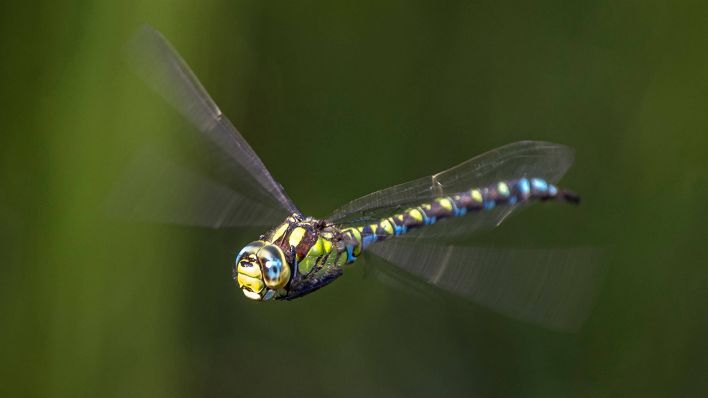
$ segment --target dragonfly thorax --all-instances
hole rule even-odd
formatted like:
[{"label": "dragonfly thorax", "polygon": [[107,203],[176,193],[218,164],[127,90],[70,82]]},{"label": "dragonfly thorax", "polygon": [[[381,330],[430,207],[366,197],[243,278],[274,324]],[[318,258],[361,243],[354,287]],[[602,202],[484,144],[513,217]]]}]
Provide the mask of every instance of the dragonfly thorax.
[{"label": "dragonfly thorax", "polygon": [[234,269],[234,277],[246,297],[255,300],[268,300],[277,295],[279,289],[283,289],[290,279],[291,272],[290,267],[282,250],[277,246],[261,240],[250,243],[242,249],[236,257]]},{"label": "dragonfly thorax", "polygon": [[234,265],[233,276],[246,297],[255,300],[289,300],[315,290],[328,283],[341,274],[341,266],[354,261],[353,248],[358,242],[346,238],[336,227],[311,217],[304,217],[299,214],[292,214],[281,223],[255,241],[248,244],[238,254]]}]

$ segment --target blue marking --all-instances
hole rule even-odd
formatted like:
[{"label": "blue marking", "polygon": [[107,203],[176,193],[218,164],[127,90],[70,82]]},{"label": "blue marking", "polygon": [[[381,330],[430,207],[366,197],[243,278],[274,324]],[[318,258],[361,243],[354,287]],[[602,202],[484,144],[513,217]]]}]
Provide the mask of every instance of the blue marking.
[{"label": "blue marking", "polygon": [[436,223],[437,219],[436,217],[431,217],[427,218],[426,216],[425,225],[431,225],[435,223]]},{"label": "blue marking", "polygon": [[450,199],[450,201],[452,205],[452,217],[455,217],[459,215],[459,210],[453,199]]},{"label": "blue marking", "polygon": [[488,200],[483,203],[483,208],[489,210],[489,209],[493,209],[495,206],[495,202],[492,200]]},{"label": "blue marking", "polygon": [[457,209],[456,208],[456,212],[455,216],[459,217],[460,216],[464,216],[467,212],[467,208],[463,208],[465,207]]},{"label": "blue marking", "polygon": [[558,192],[557,188],[554,185],[550,184],[549,185],[548,191],[550,196],[556,196]]},{"label": "blue marking", "polygon": [[523,178],[518,181],[517,188],[520,193],[522,198],[527,198],[530,192],[530,185],[528,179],[524,178]]},{"label": "blue marking", "polygon": [[423,218],[423,225],[429,225],[430,223],[430,219],[423,208],[422,207],[418,207],[417,209],[421,214]]},{"label": "blue marking", "polygon": [[364,247],[366,247],[370,245],[372,243],[376,241],[376,235],[368,235],[363,237],[362,238],[362,243]]},{"label": "blue marking", "polygon": [[399,235],[405,233],[406,227],[405,229],[405,225],[403,225],[399,226],[394,223],[393,222],[394,227],[394,231],[395,235]]},{"label": "blue marking", "polygon": [[508,204],[513,205],[517,203],[517,198],[516,196],[512,196],[508,198]]},{"label": "blue marking", "polygon": [[538,191],[545,192],[548,190],[548,185],[546,181],[542,179],[537,178],[533,178],[532,180],[531,178],[531,184],[534,189]]},{"label": "blue marking", "polygon": [[349,246],[351,245],[347,246],[346,246],[348,262],[352,262],[356,259],[355,258],[353,254],[353,246]]}]

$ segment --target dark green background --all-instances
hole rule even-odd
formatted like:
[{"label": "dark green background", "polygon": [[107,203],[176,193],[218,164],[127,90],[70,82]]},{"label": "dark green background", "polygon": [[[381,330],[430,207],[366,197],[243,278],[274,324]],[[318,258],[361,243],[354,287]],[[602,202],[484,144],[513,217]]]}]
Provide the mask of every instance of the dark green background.
[{"label": "dark green background", "polygon": [[[708,294],[706,236],[708,188],[708,7],[702,2],[448,2],[378,1],[336,2],[190,1],[149,2],[5,2],[0,8],[0,353],[0,393],[4,396],[436,396],[701,396],[708,393]],[[603,248],[608,274],[590,319],[577,335],[551,332],[478,308],[429,302],[383,285],[356,268],[334,285],[298,302],[262,306],[245,300],[229,276],[233,250],[254,237],[185,228],[106,224],[97,211],[134,145],[147,135],[187,126],[123,65],[123,45],[143,22],[156,26],[176,45],[226,114],[231,118],[305,213],[319,216],[361,194],[442,169],[491,148],[522,139],[542,139],[575,146],[577,161],[563,183],[583,194],[582,207],[536,206],[483,239],[525,245],[592,245]]]}]

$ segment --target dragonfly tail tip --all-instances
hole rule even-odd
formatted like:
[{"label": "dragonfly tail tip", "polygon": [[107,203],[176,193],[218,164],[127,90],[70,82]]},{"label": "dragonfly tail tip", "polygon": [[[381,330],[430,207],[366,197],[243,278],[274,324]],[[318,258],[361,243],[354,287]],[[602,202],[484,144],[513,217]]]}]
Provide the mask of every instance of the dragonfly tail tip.
[{"label": "dragonfly tail tip", "polygon": [[580,204],[580,196],[577,194],[573,192],[563,190],[565,191],[561,191],[559,196],[562,200],[576,205]]}]

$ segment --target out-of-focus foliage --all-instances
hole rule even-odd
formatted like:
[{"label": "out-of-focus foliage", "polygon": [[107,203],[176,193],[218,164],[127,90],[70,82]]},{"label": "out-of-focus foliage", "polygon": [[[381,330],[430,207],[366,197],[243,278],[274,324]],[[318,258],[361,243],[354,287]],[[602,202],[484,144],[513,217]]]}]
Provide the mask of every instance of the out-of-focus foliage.
[{"label": "out-of-focus foliage", "polygon": [[[708,8],[703,2],[444,2],[290,2],[181,0],[153,2],[8,2],[0,7],[0,395],[5,396],[432,396],[442,394],[456,396],[697,396],[706,394],[708,313],[706,233],[708,118]],[[176,45],[213,96],[305,212],[321,216],[342,203],[367,192],[439,170],[491,148],[525,138],[565,143],[577,148],[577,160],[563,184],[583,194],[581,207],[538,205],[479,239],[486,245],[557,246],[590,245],[603,248],[608,277],[586,326],[574,335],[549,332],[463,303],[441,304],[380,283],[360,266],[323,291],[296,302],[261,305],[246,301],[229,277],[233,251],[255,236],[185,228],[107,223],[101,216],[100,205],[141,137],[189,127],[124,66],[121,48],[143,22],[156,26]]]}]

